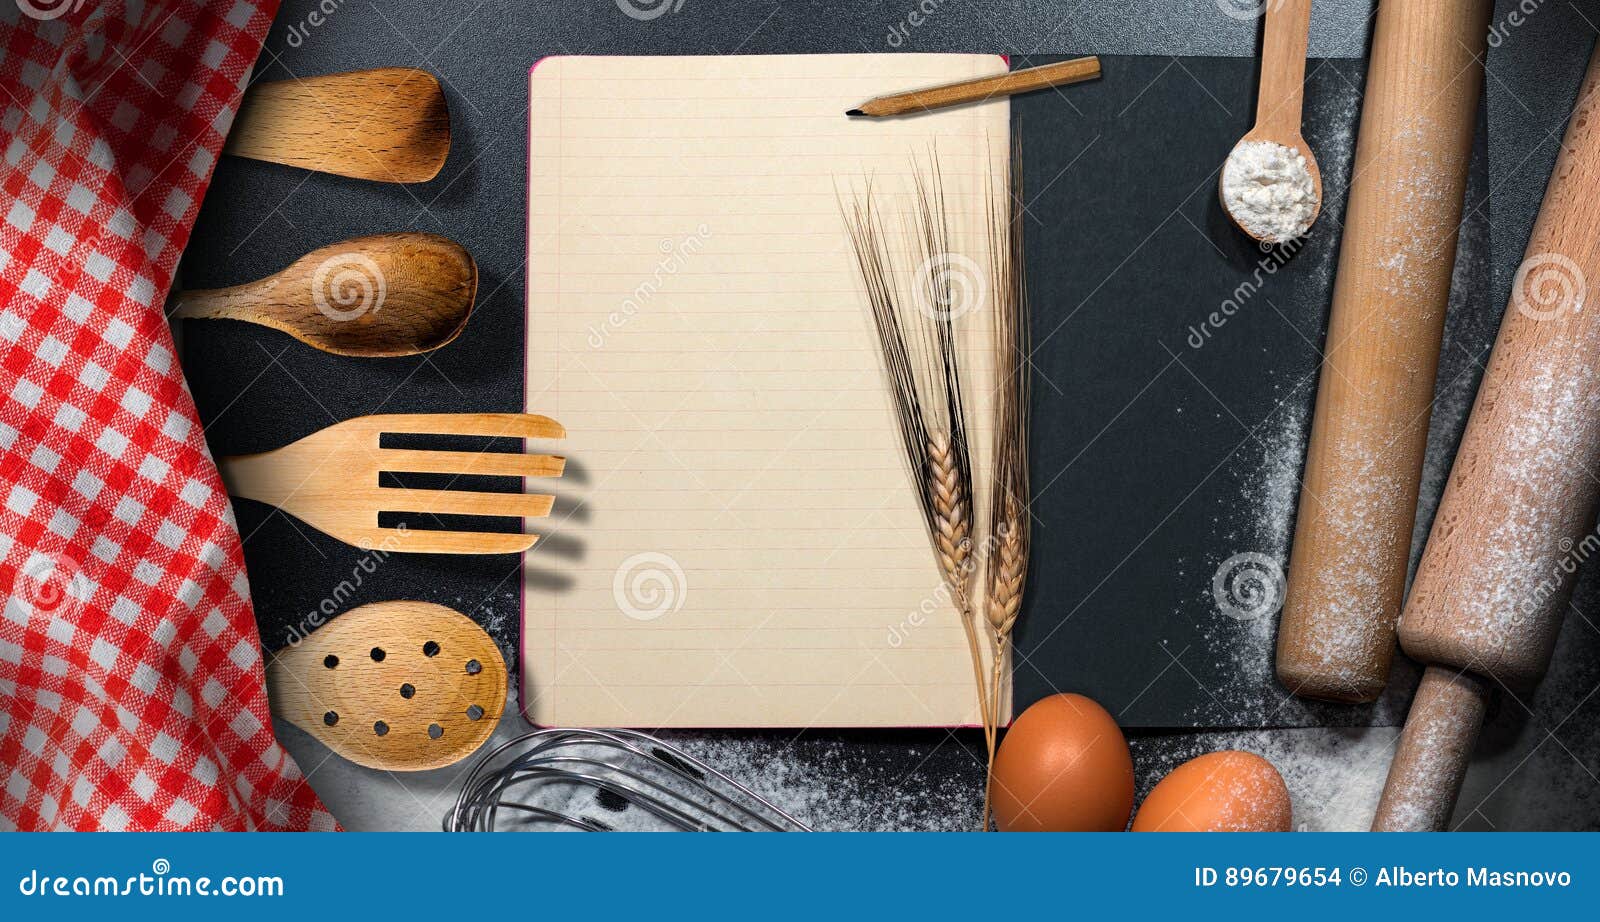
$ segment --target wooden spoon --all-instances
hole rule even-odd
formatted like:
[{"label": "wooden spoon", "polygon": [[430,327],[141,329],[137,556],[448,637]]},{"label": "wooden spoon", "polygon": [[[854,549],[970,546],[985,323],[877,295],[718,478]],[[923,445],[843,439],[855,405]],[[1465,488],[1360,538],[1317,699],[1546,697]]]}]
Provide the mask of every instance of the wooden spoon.
[{"label": "wooden spoon", "polygon": [[281,651],[267,666],[267,686],[272,712],[311,734],[340,755],[359,765],[391,771],[419,771],[447,766],[470,755],[491,736],[503,712],[508,687],[504,660],[493,640],[472,620],[445,606],[419,601],[390,601],[364,605],[341,614],[293,646]]},{"label": "wooden spoon", "polygon": [[408,232],[357,237],[313,251],[272,276],[254,282],[226,288],[181,292],[173,316],[188,319],[234,319],[272,327],[331,354],[361,357],[401,356],[430,351],[450,343],[464,329],[475,300],[478,269],[467,250],[445,237],[428,233]]},{"label": "wooden spoon", "polygon": [[404,183],[429,181],[439,173],[450,150],[450,125],[447,105],[438,79],[424,70],[393,67],[260,83],[247,92],[227,138],[224,153],[362,179]]},{"label": "wooden spoon", "polygon": [[[1278,144],[1302,154],[1311,177],[1316,200],[1315,211],[1307,227],[1320,215],[1323,192],[1320,170],[1312,150],[1301,134],[1305,70],[1312,0],[1273,0],[1264,4],[1265,20],[1256,123],[1235,145],[1235,149],[1248,142],[1265,141]],[[1260,237],[1229,211],[1229,217],[1241,230],[1263,243],[1282,243],[1287,241]],[[1219,196],[1226,212],[1229,204],[1222,192],[1222,179],[1226,174],[1219,176]]]}]

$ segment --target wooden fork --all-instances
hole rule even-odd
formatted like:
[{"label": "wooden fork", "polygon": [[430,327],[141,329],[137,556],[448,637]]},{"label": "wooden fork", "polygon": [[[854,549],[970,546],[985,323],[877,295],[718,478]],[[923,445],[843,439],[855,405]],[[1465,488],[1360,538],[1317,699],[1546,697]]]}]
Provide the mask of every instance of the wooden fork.
[{"label": "wooden fork", "polygon": [[565,428],[544,416],[512,413],[474,413],[466,414],[397,414],[360,417],[341,422],[280,448],[258,454],[221,458],[218,466],[231,495],[273,505],[329,535],[354,546],[408,553],[479,554],[518,553],[531,548],[539,538],[537,534],[422,530],[379,527],[379,512],[398,512],[531,518],[549,515],[553,495],[387,487],[379,485],[379,472],[532,477],[560,477],[566,460],[555,455],[478,451],[444,451],[380,448],[383,433],[522,438],[565,438]]}]

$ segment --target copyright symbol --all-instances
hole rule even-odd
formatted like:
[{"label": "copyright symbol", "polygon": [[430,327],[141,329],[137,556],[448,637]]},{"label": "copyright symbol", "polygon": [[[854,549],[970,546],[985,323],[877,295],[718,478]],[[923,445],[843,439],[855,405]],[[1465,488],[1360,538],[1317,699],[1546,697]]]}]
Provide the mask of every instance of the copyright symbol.
[{"label": "copyright symbol", "polygon": [[1354,886],[1361,887],[1366,883],[1368,874],[1365,869],[1360,867],[1356,867],[1351,869],[1349,876],[1350,881]]}]

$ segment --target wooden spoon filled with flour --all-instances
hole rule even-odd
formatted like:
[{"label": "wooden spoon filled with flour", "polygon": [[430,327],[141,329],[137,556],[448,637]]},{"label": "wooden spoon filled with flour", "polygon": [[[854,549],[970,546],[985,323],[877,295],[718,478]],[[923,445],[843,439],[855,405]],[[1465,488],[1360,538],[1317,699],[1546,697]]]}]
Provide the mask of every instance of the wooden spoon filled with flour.
[{"label": "wooden spoon filled with flour", "polygon": [[1312,0],[1283,0],[1265,6],[1266,19],[1256,123],[1231,151],[1221,171],[1219,194],[1224,209],[1242,231],[1264,244],[1284,244],[1306,235],[1321,210],[1322,188],[1320,169],[1301,132],[1304,75]]}]

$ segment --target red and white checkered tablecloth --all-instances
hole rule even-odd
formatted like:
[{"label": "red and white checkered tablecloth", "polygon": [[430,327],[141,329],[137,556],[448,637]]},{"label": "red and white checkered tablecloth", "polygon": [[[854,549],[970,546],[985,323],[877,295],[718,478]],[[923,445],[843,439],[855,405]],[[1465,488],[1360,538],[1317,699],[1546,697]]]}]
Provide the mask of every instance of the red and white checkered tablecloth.
[{"label": "red and white checkered tablecloth", "polygon": [[263,683],[263,666],[237,530],[175,353],[162,305],[247,78],[278,0],[0,0],[0,384],[0,806],[0,829],[319,829],[335,825],[274,736]]}]

